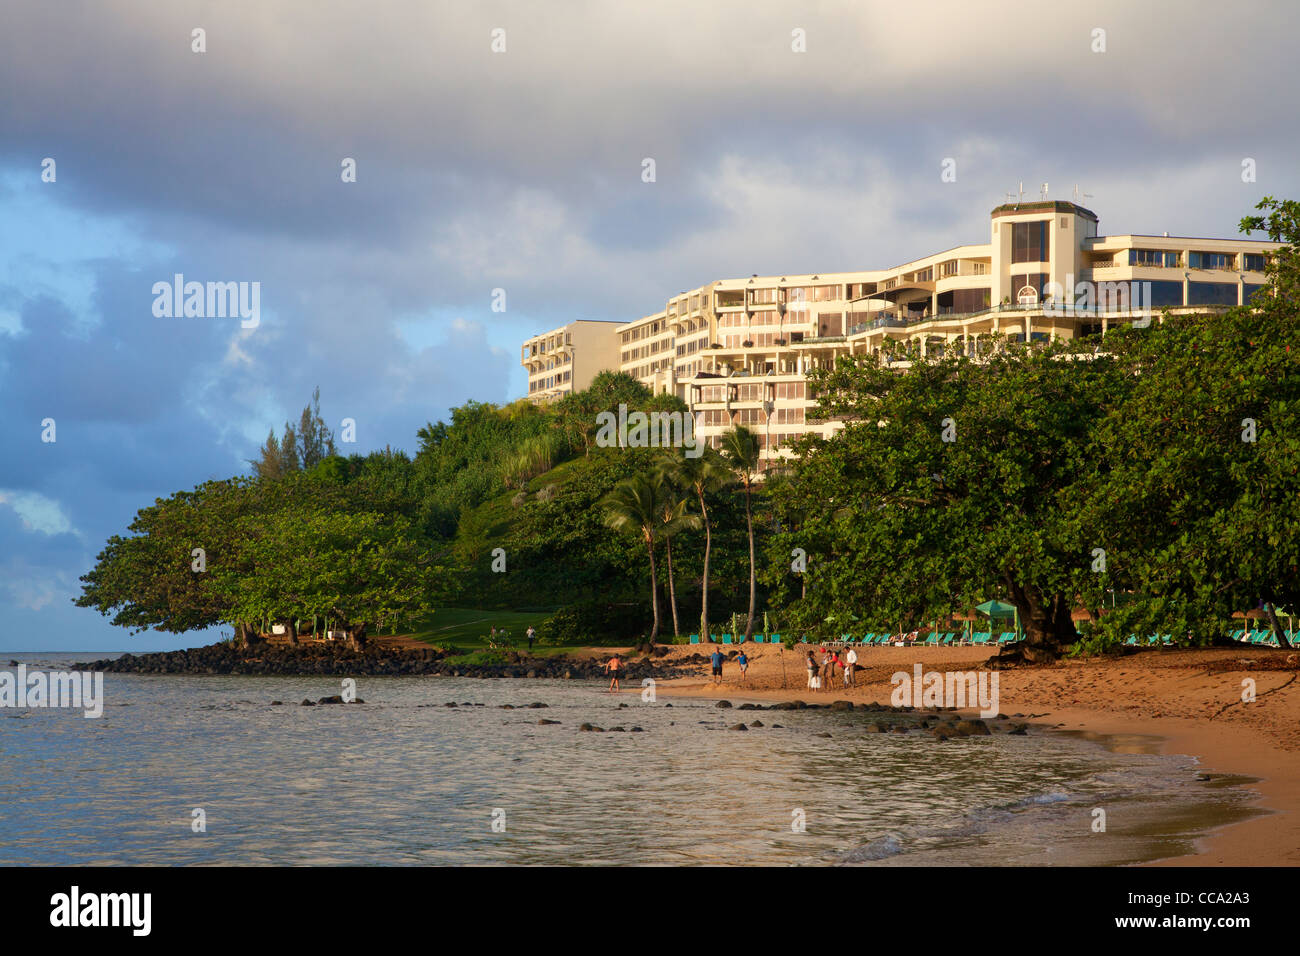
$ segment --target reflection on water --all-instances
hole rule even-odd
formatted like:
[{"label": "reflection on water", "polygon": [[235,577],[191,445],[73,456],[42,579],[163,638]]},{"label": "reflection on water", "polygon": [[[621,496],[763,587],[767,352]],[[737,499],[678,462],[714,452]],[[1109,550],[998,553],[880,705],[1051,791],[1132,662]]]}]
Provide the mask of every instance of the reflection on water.
[{"label": "reflection on water", "polygon": [[[329,678],[157,677],[108,674],[104,718],[86,721],[77,711],[0,711],[0,864],[758,864],[861,863],[966,865],[987,864],[1126,863],[1187,852],[1197,832],[1250,814],[1247,791],[1197,782],[1187,760],[1124,744],[1122,753],[1063,735],[973,738],[942,743],[924,734],[866,734],[864,713],[720,711],[708,701],[604,695],[598,686],[559,681],[359,678],[364,705],[302,707],[299,702],[341,692]],[[645,732],[578,732],[583,722]],[[1093,809],[1107,811],[1107,833],[1093,833]],[[207,833],[191,832],[193,809],[205,811]],[[757,719],[768,725],[741,733],[727,727]],[[493,832],[493,810],[504,811],[505,832]],[[547,709],[502,710],[537,700]],[[791,828],[797,810],[807,823],[802,833]],[[442,707],[450,700],[487,706]]]}]

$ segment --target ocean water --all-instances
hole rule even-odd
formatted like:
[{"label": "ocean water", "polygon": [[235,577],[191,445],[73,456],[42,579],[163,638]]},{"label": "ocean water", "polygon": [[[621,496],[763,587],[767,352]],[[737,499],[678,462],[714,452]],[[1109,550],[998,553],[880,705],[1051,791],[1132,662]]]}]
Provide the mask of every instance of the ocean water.
[{"label": "ocean water", "polygon": [[[1099,740],[1046,732],[938,742],[927,734],[872,734],[863,725],[879,716],[856,712],[722,710],[710,700],[604,694],[602,685],[560,681],[441,678],[357,678],[362,705],[302,707],[300,701],[341,693],[339,681],[327,678],[105,675],[103,718],[86,720],[78,710],[0,708],[0,864],[321,865],[341,864],[576,865],[985,865],[1124,864],[1184,854],[1205,830],[1256,814],[1251,791],[1225,779],[1202,782],[1190,757],[1156,755],[1150,739]],[[0,670],[12,659],[62,669],[89,655],[4,654]],[[579,732],[583,722],[644,732]],[[727,727],[757,719],[768,726],[740,733]],[[1106,832],[1094,832],[1095,809],[1106,811]],[[194,832],[195,809],[202,810],[206,831]],[[506,710],[537,701],[547,709]]]}]

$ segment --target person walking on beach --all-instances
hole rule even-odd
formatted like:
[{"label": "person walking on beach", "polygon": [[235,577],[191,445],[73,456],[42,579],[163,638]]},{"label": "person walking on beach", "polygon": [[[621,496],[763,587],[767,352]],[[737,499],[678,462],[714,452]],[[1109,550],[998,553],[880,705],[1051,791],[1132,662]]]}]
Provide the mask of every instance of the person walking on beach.
[{"label": "person walking on beach", "polygon": [[617,693],[619,691],[620,673],[621,664],[619,656],[616,652],[605,666],[606,671],[611,674],[611,679],[610,686],[607,692]]},{"label": "person walking on beach", "polygon": [[526,635],[528,643],[528,649],[531,650],[532,648],[536,633],[534,628],[531,624],[526,631]]},{"label": "person walking on beach", "polygon": [[806,661],[807,677],[808,681],[806,686],[811,690],[816,689],[816,684],[818,669],[812,650],[808,650]]},{"label": "person walking on beach", "polygon": [[724,658],[721,650],[716,648],[711,656],[712,676],[712,683],[717,684],[723,682],[722,675],[722,671]]},{"label": "person walking on beach", "polygon": [[844,675],[844,686],[847,688],[855,686],[854,679],[854,674],[858,660],[858,656],[855,649],[850,647],[847,652],[845,660]]},{"label": "person walking on beach", "polygon": [[745,653],[742,648],[739,654],[737,661],[742,677],[742,682],[747,682],[747,669],[749,661]]},{"label": "person walking on beach", "polygon": [[828,691],[833,690],[834,665],[831,653],[828,649],[823,648],[823,656],[821,670],[821,689]]}]

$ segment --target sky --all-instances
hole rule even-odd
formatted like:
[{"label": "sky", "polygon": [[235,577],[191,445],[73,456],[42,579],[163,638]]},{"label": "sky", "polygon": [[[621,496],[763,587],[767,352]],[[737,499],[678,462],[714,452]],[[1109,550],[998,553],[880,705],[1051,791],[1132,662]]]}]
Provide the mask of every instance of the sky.
[{"label": "sky", "polygon": [[[1012,191],[1069,200],[1077,183],[1105,232],[1230,237],[1261,197],[1300,198],[1299,58],[1293,52],[1300,10],[1288,2],[1023,4],[811,2],[495,0],[174,0],[14,1],[0,15],[0,650],[154,650],[207,643],[213,635],[130,634],[71,602],[108,536],[124,532],[139,507],[210,479],[245,473],[269,431],[296,417],[318,384],[327,422],[356,421],[354,452],[416,447],[416,430],[469,400],[505,403],[526,393],[518,346],[528,336],[579,318],[627,321],[659,310],[674,294],[721,277],[884,268],[961,244],[988,242],[988,213]],[[188,281],[259,283],[260,319],[156,315],[154,283]],[[505,311],[492,310],[495,289],[505,290]],[[955,159],[955,182],[940,174]]]}]

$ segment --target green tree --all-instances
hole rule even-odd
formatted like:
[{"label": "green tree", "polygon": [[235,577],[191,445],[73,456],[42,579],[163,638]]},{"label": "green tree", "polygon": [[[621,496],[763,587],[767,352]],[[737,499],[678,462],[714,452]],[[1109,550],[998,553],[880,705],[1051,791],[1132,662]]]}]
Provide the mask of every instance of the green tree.
[{"label": "green tree", "polygon": [[807,597],[796,604],[798,622],[806,626],[847,613],[882,621],[925,621],[1000,595],[1017,605],[1027,638],[1024,655],[1033,661],[1051,659],[1076,638],[1070,615],[1078,595],[1099,587],[1091,553],[1098,531],[1084,524],[1101,455],[1096,439],[1098,424],[1132,387],[1135,377],[1090,345],[1060,342],[1039,347],[1005,343],[979,362],[957,354],[917,363],[903,375],[866,356],[842,358],[834,370],[818,370],[812,377],[821,416],[843,418],[845,426],[830,439],[804,438],[793,476],[778,489],[779,513],[802,522],[797,532],[783,531],[777,552],[803,546],[809,557]]},{"label": "green tree", "polygon": [[715,448],[706,445],[700,455],[690,458],[681,449],[674,450],[662,465],[668,478],[678,489],[694,495],[700,509],[699,518],[705,533],[701,587],[700,635],[706,640],[710,632],[708,602],[712,545],[712,526],[707,501],[707,496],[725,489],[733,479],[730,469]]},{"label": "green tree", "polygon": [[752,508],[752,493],[758,474],[760,451],[758,437],[743,425],[738,425],[722,433],[721,440],[722,456],[735,474],[743,489],[745,503],[749,550],[749,600],[745,637],[748,641],[753,636],[756,605],[756,576],[755,543]]},{"label": "green tree", "polygon": [[657,532],[662,521],[664,489],[662,478],[652,471],[650,475],[637,474],[617,483],[603,501],[604,520],[611,529],[636,535],[645,546],[649,562],[651,599],[653,622],[649,640],[653,643],[658,636],[660,625],[657,573],[655,555]]},{"label": "green tree", "polygon": [[670,475],[659,466],[656,475],[660,495],[659,504],[660,519],[659,536],[664,542],[666,554],[665,572],[667,578],[669,599],[674,635],[680,634],[677,599],[674,578],[672,545],[675,537],[683,531],[700,529],[701,517],[689,512],[690,500],[684,492],[672,483]]},{"label": "green tree", "polygon": [[285,623],[291,630],[298,619],[325,619],[330,626],[346,631],[353,646],[363,646],[369,631],[432,612],[442,575],[406,518],[370,512],[347,512],[303,502],[270,515],[243,519],[235,529],[243,542],[250,568],[219,568],[214,572],[215,586],[229,601],[228,619],[233,622]]},{"label": "green tree", "polygon": [[1221,638],[1231,626],[1231,613],[1262,605],[1281,644],[1289,644],[1277,610],[1300,607],[1300,393],[1300,263],[1295,250],[1300,234],[1300,204],[1266,198],[1257,207],[1268,214],[1243,218],[1243,231],[1261,231],[1284,246],[1270,257],[1267,288],[1242,307],[1186,318],[1167,317],[1159,326],[1107,336],[1107,348],[1136,374],[1133,396],[1106,419],[1101,446],[1109,467],[1104,484],[1093,498],[1099,507],[1091,520],[1100,529],[1116,588],[1133,598],[1090,628],[1098,645],[1120,642],[1130,633],[1173,633],[1201,644]]},{"label": "green tree", "polygon": [[317,385],[313,391],[311,403],[303,409],[297,431],[298,461],[302,470],[311,469],[324,460],[337,454],[332,430],[328,428],[320,413],[320,389]]},{"label": "green tree", "polygon": [[311,402],[303,408],[297,429],[286,421],[282,438],[277,439],[272,429],[265,444],[261,447],[258,459],[250,460],[255,476],[275,480],[295,471],[311,469],[327,458],[336,455],[333,433],[327,426],[320,414],[319,400],[320,390],[318,386],[314,389]]}]

